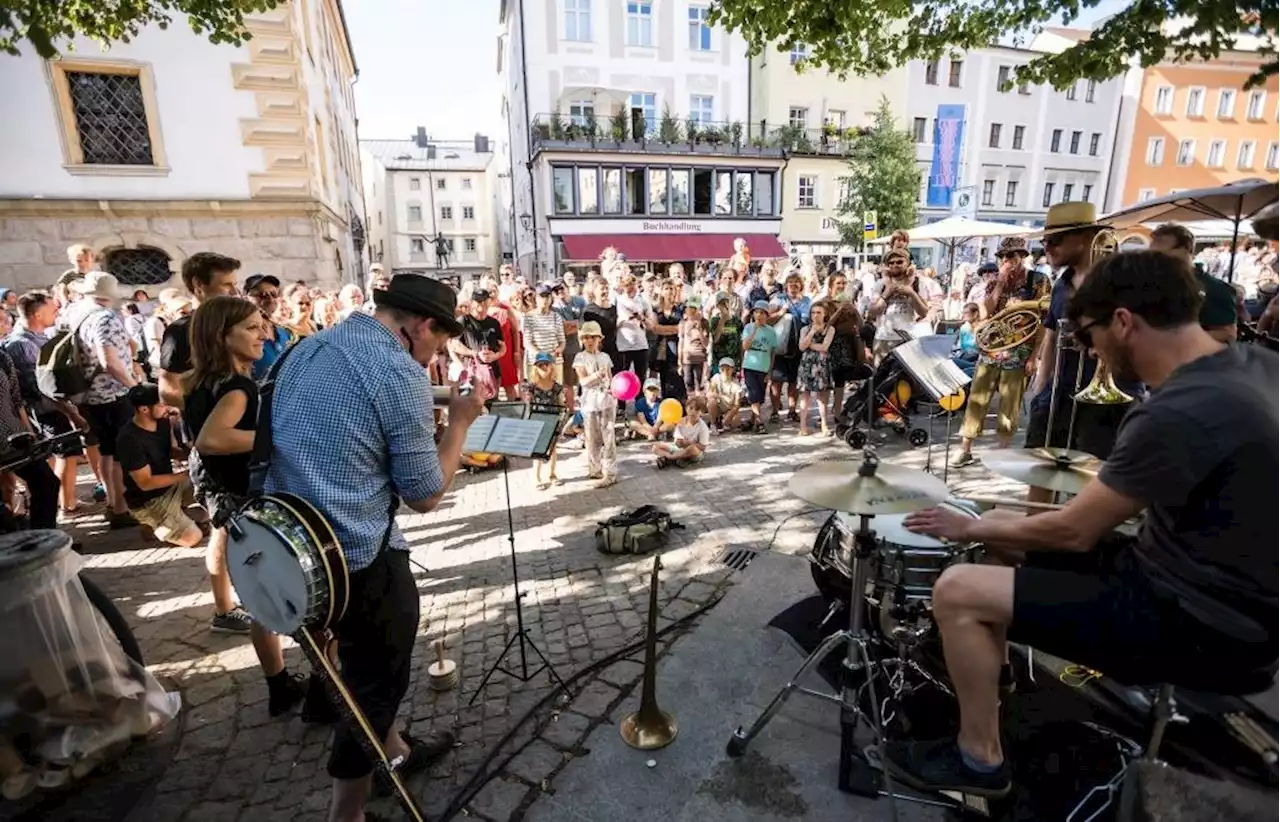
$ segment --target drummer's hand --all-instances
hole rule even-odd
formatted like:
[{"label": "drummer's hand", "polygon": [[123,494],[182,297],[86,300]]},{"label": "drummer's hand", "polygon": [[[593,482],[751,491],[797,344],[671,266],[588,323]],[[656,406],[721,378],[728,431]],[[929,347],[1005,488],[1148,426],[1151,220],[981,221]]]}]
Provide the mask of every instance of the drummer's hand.
[{"label": "drummer's hand", "polygon": [[926,534],[942,538],[952,542],[970,542],[969,530],[977,520],[950,510],[936,507],[908,514],[904,521],[905,527],[912,532]]}]

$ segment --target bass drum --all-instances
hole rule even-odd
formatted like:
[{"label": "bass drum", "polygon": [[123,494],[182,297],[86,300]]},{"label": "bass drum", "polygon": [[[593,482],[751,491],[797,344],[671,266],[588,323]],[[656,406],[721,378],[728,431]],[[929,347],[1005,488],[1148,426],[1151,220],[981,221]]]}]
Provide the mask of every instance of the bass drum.
[{"label": "bass drum", "polygon": [[336,625],[346,611],[348,596],[348,572],[338,539],[326,519],[309,503],[291,494],[278,494],[250,500],[230,521],[227,554],[228,571],[240,601],[255,621],[274,633],[290,636],[305,628],[327,628]]}]

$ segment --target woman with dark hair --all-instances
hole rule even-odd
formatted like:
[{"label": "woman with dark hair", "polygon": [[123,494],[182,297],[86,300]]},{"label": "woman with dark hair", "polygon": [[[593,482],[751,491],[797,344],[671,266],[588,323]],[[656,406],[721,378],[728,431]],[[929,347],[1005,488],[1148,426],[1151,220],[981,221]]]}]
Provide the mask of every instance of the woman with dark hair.
[{"label": "woman with dark hair", "polygon": [[[237,297],[217,296],[203,302],[193,315],[190,327],[192,370],[183,377],[184,418],[194,442],[199,465],[193,465],[193,479],[211,513],[221,502],[245,498],[249,491],[249,464],[254,441],[259,395],[252,373],[254,363],[262,356],[263,344],[271,326],[257,305]],[[275,717],[291,710],[304,696],[302,677],[286,670],[279,638],[253,621],[249,632],[269,687],[268,713]],[[327,721],[331,718],[321,679],[313,675],[303,712],[304,721]],[[210,558],[218,556],[225,565],[225,552],[209,552]],[[226,569],[209,568],[211,576]],[[216,538],[226,539],[225,528]]]}]

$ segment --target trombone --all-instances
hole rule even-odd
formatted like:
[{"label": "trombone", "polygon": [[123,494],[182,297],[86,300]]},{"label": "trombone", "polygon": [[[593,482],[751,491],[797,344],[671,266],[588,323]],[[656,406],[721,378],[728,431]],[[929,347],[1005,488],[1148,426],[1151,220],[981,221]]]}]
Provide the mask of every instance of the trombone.
[{"label": "trombone", "polygon": [[[1072,333],[1074,325],[1068,320],[1059,318],[1056,336],[1054,378],[1051,394],[1044,447],[1049,449],[1058,405],[1059,381],[1057,377],[1061,369],[1065,351],[1068,347],[1079,352],[1077,371],[1072,396],[1072,405],[1066,440],[1064,447],[1068,449],[1072,447],[1079,404],[1104,405],[1123,405],[1131,402],[1135,399],[1118,388],[1107,363],[1099,358],[1090,383],[1082,388],[1085,361],[1090,353],[1077,344]],[[1091,244],[1089,265],[1093,266],[1102,259],[1116,252],[1118,245],[1118,236],[1110,229],[1102,229],[1095,236]]]}]

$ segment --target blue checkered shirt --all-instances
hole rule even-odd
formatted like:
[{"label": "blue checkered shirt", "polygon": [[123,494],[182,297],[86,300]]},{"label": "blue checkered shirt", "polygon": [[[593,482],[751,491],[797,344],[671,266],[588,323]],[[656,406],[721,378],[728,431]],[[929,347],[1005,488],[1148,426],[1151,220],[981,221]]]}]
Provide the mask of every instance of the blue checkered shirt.
[{"label": "blue checkered shirt", "polygon": [[[282,367],[275,386],[272,414],[273,452],[264,490],[293,493],[317,507],[332,524],[351,571],[365,568],[374,560],[387,533],[393,497],[419,501],[436,495],[445,485],[435,444],[431,388],[427,371],[413,360],[393,333],[371,316],[356,313],[344,321],[297,344]],[[389,544],[392,549],[408,550],[407,541],[393,524]]]}]

